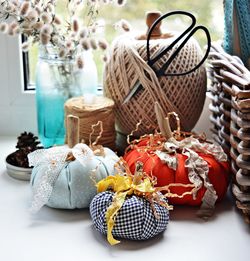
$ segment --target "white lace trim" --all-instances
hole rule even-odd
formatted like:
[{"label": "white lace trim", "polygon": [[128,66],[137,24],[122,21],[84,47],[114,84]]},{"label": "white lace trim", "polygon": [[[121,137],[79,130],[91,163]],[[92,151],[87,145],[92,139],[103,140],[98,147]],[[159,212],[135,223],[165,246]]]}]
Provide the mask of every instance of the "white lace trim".
[{"label": "white lace trim", "polygon": [[85,144],[78,144],[73,148],[71,149],[66,146],[54,147],[49,149],[45,149],[37,150],[33,152],[28,155],[29,163],[30,166],[34,166],[41,165],[45,166],[45,171],[36,182],[33,188],[33,195],[30,212],[34,213],[38,212],[48,201],[52,193],[54,185],[59,175],[65,164],[68,154],[72,153],[76,160],[78,160],[84,167],[94,156],[93,151]]}]

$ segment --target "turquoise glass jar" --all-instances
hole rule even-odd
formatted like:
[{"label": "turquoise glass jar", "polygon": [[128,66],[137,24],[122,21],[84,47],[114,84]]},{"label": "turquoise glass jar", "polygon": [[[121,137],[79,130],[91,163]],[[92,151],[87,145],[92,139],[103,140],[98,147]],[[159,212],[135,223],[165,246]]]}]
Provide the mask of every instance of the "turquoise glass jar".
[{"label": "turquoise glass jar", "polygon": [[39,51],[39,58],[36,73],[36,101],[39,139],[45,148],[55,145],[59,145],[64,144],[65,138],[64,113],[64,103],[70,98],[83,95],[89,98],[91,103],[91,96],[95,95],[97,91],[97,86],[98,82],[97,77],[97,69],[91,51],[87,51],[83,53],[84,65],[84,69],[76,69],[75,59],[66,58],[62,59],[57,56],[52,47],[42,47]]}]

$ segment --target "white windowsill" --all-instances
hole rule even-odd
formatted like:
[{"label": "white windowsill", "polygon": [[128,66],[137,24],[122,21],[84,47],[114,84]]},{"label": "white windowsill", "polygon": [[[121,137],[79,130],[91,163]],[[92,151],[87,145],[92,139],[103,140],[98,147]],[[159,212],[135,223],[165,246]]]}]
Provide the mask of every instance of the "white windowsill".
[{"label": "white windowsill", "polygon": [[4,161],[6,156],[15,149],[16,137],[0,137],[0,218],[0,229],[1,233],[0,240],[1,249],[0,254],[0,260],[13,261],[19,260],[32,261],[47,261],[58,260],[62,261],[77,260],[115,260],[146,260],[203,261],[244,261],[249,260],[250,229],[244,222],[242,216],[236,211],[230,196],[217,205],[215,217],[205,222],[195,216],[197,208],[187,207],[176,207],[171,213],[171,220],[166,231],[161,235],[151,240],[138,242],[122,240],[121,244],[113,247],[109,246],[105,237],[94,230],[88,210],[67,211],[52,209],[45,207],[36,215],[31,215],[28,210],[30,202],[30,188],[28,182],[21,181],[13,179],[6,174]]}]

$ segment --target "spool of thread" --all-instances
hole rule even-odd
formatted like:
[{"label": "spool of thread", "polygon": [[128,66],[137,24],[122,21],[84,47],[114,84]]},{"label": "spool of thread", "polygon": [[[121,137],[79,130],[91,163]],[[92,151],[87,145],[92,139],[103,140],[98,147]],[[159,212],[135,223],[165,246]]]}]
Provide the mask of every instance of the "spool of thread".
[{"label": "spool of thread", "polygon": [[[79,118],[79,141],[83,140],[87,145],[89,142],[89,138],[92,131],[92,126],[97,124],[100,120],[102,123],[103,131],[98,143],[113,150],[116,148],[115,143],[116,138],[115,123],[115,118],[113,110],[114,106],[114,102],[110,99],[100,96],[95,96],[91,104],[83,99],[85,97],[75,97],[68,100],[65,104],[65,119],[67,119],[68,115],[72,115]],[[95,128],[95,133],[91,137],[91,142],[94,142],[100,133],[99,129]],[[66,136],[68,136],[69,131],[66,127]]]}]

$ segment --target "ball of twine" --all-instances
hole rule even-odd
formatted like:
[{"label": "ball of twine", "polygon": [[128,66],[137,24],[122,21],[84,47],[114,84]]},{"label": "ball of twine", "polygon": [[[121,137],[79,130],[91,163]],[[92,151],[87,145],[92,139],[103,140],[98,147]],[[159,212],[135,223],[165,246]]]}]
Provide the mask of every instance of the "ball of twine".
[{"label": "ball of twine", "polygon": [[[168,112],[174,111],[179,115],[182,125],[183,131],[190,131],[195,125],[199,118],[203,108],[206,92],[206,71],[204,65],[193,73],[183,76],[157,77],[154,71],[147,63],[146,44],[146,40],[138,40],[133,36],[128,34],[120,37],[112,44],[111,57],[106,66],[104,76],[104,94],[115,101],[115,113],[118,129],[125,134],[129,134],[135,127],[138,122],[143,121],[137,134],[141,135],[152,132],[156,125],[156,117],[154,111],[154,103],[157,101],[163,109],[166,116]],[[189,42],[184,46],[176,58],[171,64],[168,69],[168,73],[176,73],[190,70],[198,64],[202,57],[200,48],[197,42],[191,38]],[[168,39],[150,40],[150,52],[152,57],[156,57],[160,52],[173,42],[176,35]],[[145,89],[133,97],[127,104],[122,104],[126,96],[138,80]],[[160,59],[155,65],[158,69],[165,63],[172,52],[170,51]],[[173,47],[173,51],[179,46]]]},{"label": "ball of twine", "polygon": [[[113,109],[114,107],[114,102],[110,99],[100,96],[95,96],[91,104],[85,102],[83,97],[77,97],[69,99],[65,104],[65,117],[67,118],[68,115],[72,115],[79,118],[79,139],[80,141],[84,140],[88,145],[90,135],[92,132],[92,126],[97,125],[98,122],[101,121],[103,130],[101,134],[101,138],[100,138],[98,143],[106,147],[110,148],[114,150],[115,148],[116,133],[115,130],[115,118]],[[101,130],[95,127],[95,132],[91,136],[91,142],[95,141],[99,135]]]}]

